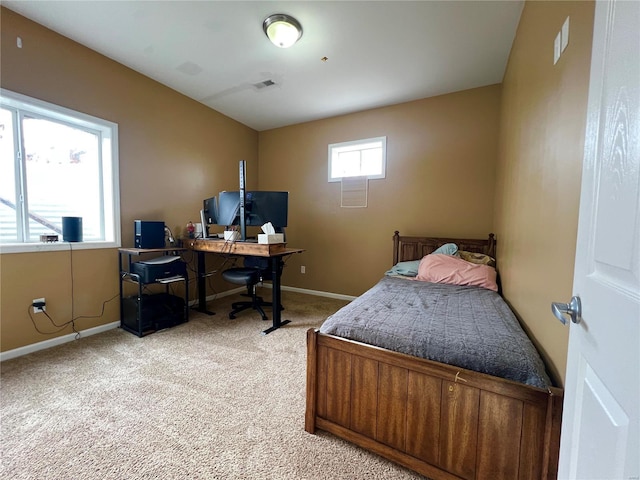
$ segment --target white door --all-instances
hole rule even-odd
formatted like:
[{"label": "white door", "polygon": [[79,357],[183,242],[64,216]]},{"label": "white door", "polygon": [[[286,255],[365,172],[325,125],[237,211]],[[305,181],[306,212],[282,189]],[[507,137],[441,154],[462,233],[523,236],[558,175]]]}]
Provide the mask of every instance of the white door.
[{"label": "white door", "polygon": [[559,479],[640,479],[640,430],[639,417],[640,389],[640,67],[640,0],[627,1],[598,1],[596,5],[587,124],[573,293],[582,299],[582,322],[570,324],[569,346],[561,440]]}]

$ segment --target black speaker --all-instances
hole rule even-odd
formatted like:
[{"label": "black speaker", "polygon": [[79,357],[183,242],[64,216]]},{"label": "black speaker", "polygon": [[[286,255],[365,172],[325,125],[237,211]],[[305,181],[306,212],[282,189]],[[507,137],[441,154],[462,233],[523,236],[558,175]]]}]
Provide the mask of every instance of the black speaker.
[{"label": "black speaker", "polygon": [[83,240],[82,217],[62,217],[62,223],[63,241],[70,242],[82,242]]}]

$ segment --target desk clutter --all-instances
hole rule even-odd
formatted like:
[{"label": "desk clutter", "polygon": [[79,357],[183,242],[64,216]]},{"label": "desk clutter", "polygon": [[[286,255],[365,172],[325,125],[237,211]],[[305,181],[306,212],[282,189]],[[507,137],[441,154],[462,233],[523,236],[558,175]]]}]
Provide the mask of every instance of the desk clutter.
[{"label": "desk clutter", "polygon": [[[186,237],[178,239],[179,248],[170,247],[174,242],[172,233],[163,222],[134,220],[134,249],[120,249],[120,275],[121,327],[139,336],[188,320],[189,301],[186,265],[175,252],[188,249],[197,253],[197,269],[196,273],[198,294],[197,311],[213,315],[206,307],[207,297],[205,262],[204,253],[258,258],[261,268],[248,267],[228,269],[223,276],[228,282],[245,285],[252,302],[236,302],[229,317],[234,319],[236,313],[248,308],[258,310],[264,320],[268,319],[261,307],[272,306],[272,326],[262,332],[267,334],[287,324],[289,320],[281,320],[281,276],[284,257],[304,251],[300,249],[287,248],[284,229],[287,225],[288,207],[288,192],[268,191],[245,191],[246,161],[240,161],[240,191],[220,191],[218,196],[205,199],[200,214],[200,226],[189,221],[185,230]],[[272,298],[270,303],[257,296],[255,288],[264,278],[272,282]],[[166,289],[164,294],[143,295],[143,286],[151,283],[164,284]],[[122,285],[125,280],[138,284],[138,295],[124,298]],[[184,282],[184,299],[170,294],[169,285],[174,282]],[[136,255],[146,255],[155,252],[163,252],[160,257],[133,262],[131,258]],[[248,240],[246,227],[261,227],[262,232],[252,241]],[[209,234],[209,227],[214,225],[221,226],[226,230],[219,234]],[[127,255],[127,267],[122,267],[123,255]]]},{"label": "desk clutter", "polygon": [[[120,296],[120,312],[121,328],[140,337],[188,321],[189,311],[188,277],[186,264],[178,254],[186,248],[176,247],[165,247],[167,230],[165,222],[134,220],[134,248],[119,248]],[[125,296],[124,283],[136,284],[137,292],[133,295]],[[180,296],[174,294],[170,286],[181,281],[184,295]],[[163,291],[146,290],[148,286],[154,284],[162,286]],[[173,242],[169,231],[169,244]]]},{"label": "desk clutter", "polygon": [[276,233],[271,234],[258,234],[258,244],[284,244],[284,234]]},{"label": "desk clutter", "polygon": [[[272,223],[268,222],[261,227],[263,233],[257,234],[257,243],[262,244],[272,244],[285,243],[285,237],[284,233],[276,233]],[[234,229],[228,229],[221,234],[217,234],[214,236],[210,236],[206,238],[218,238],[222,237],[225,241],[232,242],[241,241],[252,241],[247,238],[243,240],[241,231]]]}]

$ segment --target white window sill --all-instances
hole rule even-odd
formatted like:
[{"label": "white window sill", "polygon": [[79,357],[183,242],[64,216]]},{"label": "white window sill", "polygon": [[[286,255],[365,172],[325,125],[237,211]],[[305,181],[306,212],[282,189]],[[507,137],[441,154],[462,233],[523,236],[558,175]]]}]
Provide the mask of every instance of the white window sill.
[{"label": "white window sill", "polygon": [[0,254],[28,253],[31,252],[44,252],[63,251],[74,250],[97,249],[119,248],[121,246],[119,242],[110,241],[78,242],[62,242],[23,243],[0,244]]}]

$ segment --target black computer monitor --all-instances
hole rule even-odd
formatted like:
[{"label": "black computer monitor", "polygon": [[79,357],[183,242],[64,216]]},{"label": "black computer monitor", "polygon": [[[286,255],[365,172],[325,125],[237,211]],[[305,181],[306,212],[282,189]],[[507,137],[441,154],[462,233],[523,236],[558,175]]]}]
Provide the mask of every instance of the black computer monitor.
[{"label": "black computer monitor", "polygon": [[[244,193],[246,197],[245,206],[245,221],[247,226],[261,226],[269,221],[278,230],[287,226],[288,218],[288,192],[264,191],[248,191]],[[239,224],[240,206],[240,191],[223,191],[218,196],[218,213],[217,224],[227,226]]]},{"label": "black computer monitor", "polygon": [[203,200],[203,208],[204,218],[208,226],[209,225],[213,225],[217,224],[218,209],[217,204],[217,198],[216,196]]},{"label": "black computer monitor", "polygon": [[288,192],[268,191],[251,191],[246,194],[245,214],[247,225],[252,226],[261,226],[269,221],[277,230],[287,226],[288,216]]},{"label": "black computer monitor", "polygon": [[218,224],[217,223],[218,210],[217,205],[217,197],[213,197],[203,200],[203,208],[200,212],[200,220],[202,228],[202,238],[209,238],[209,226]]},{"label": "black computer monitor", "polygon": [[218,198],[218,214],[216,223],[219,225],[227,226],[239,224],[240,194],[238,191],[224,191],[219,193]]}]

